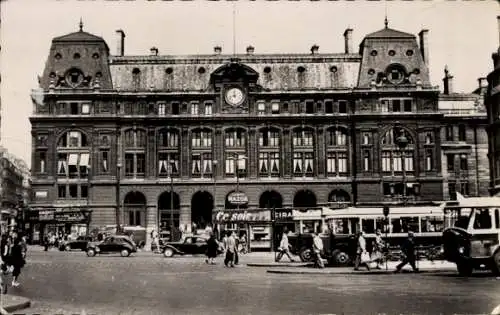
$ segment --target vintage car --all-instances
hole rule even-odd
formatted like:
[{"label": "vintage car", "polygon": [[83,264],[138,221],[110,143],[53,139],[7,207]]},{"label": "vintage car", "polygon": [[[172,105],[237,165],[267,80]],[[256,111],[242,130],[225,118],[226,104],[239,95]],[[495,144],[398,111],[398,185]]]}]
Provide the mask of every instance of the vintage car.
[{"label": "vintage car", "polygon": [[88,244],[86,251],[88,256],[91,257],[95,256],[97,254],[101,254],[120,253],[121,257],[126,257],[133,253],[137,252],[137,246],[131,238],[125,235],[113,235],[105,238],[102,242],[94,243],[92,242]]},{"label": "vintage car", "polygon": [[59,245],[59,250],[62,251],[67,251],[76,250],[86,251],[87,247],[88,247],[88,243],[92,241],[92,237],[86,236],[79,236],[74,240],[70,240],[61,242]]},{"label": "vintage car", "polygon": [[207,239],[203,237],[195,236],[188,236],[177,242],[164,242],[161,246],[162,252],[165,257],[172,257],[177,254],[179,255],[190,254],[196,255],[197,254],[205,254],[207,250]]}]

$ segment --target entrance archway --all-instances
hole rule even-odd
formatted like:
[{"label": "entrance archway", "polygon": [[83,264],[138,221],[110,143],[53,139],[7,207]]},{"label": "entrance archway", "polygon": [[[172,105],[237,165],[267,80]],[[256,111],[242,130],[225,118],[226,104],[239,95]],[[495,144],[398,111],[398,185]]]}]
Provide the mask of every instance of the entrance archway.
[{"label": "entrance archway", "polygon": [[294,208],[312,208],[317,206],[317,202],[315,194],[312,191],[308,190],[301,190],[296,193],[294,197],[293,204]]},{"label": "entrance archway", "polygon": [[127,193],[124,199],[124,219],[123,224],[130,226],[146,226],[146,197],[141,192],[135,191],[131,192]]},{"label": "entrance archway", "polygon": [[266,208],[270,209],[275,208],[277,209],[282,208],[282,196],[277,192],[273,190],[268,190],[261,194],[261,196],[259,202],[259,207],[262,208]]},{"label": "entrance archway", "polygon": [[197,228],[203,229],[208,225],[206,224],[212,223],[212,215],[214,207],[214,200],[213,195],[206,191],[198,191],[193,195],[191,203],[191,222],[195,224]]},{"label": "entrance archway", "polygon": [[350,200],[350,196],[346,191],[342,190],[334,190],[329,194],[328,201],[331,202],[349,202]]},{"label": "entrance archway", "polygon": [[180,213],[180,201],[179,196],[176,192],[165,191],[159,196],[158,201],[158,222],[160,231],[170,231],[172,225],[175,227],[179,227]]}]

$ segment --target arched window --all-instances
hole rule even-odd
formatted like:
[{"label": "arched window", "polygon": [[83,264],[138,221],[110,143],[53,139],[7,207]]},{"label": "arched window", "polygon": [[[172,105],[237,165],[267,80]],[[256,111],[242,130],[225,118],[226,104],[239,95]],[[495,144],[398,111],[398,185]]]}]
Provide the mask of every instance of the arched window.
[{"label": "arched window", "polygon": [[239,147],[245,147],[246,143],[246,132],[244,129],[240,128],[232,128],[226,130],[224,135],[225,141],[225,146],[226,148]]},{"label": "arched window", "polygon": [[139,68],[134,68],[132,71],[132,79],[133,89],[137,90],[140,89],[141,79],[141,72]]},{"label": "arched window", "polygon": [[339,127],[332,127],[327,130],[327,145],[330,146],[343,146],[347,145],[347,131],[345,128]]},{"label": "arched window", "polygon": [[86,147],[88,146],[87,139],[86,135],[83,133],[79,131],[69,131],[65,133],[59,138],[59,139],[57,147],[70,147],[74,148],[81,147]]},{"label": "arched window", "polygon": [[[414,150],[415,150],[413,138],[408,131],[402,128],[397,129],[395,128],[391,128],[382,136],[381,143],[381,152],[382,172],[388,173],[395,172],[403,172],[403,163],[405,171],[410,172],[414,171]],[[401,138],[402,134],[406,140],[405,145],[402,145]]]},{"label": "arched window", "polygon": [[125,175],[131,177],[145,177],[146,159],[146,131],[141,129],[129,129],[124,132],[125,160]]},{"label": "arched window", "polygon": [[174,129],[160,129],[157,135],[157,140],[158,176],[162,177],[175,176],[179,176],[179,167],[180,163],[179,156],[180,156],[179,149],[179,132]]},{"label": "arched window", "polygon": [[192,131],[191,136],[191,144],[193,148],[211,148],[212,144],[212,131],[208,129],[196,129]]},{"label": "arched window", "polygon": [[280,130],[272,127],[267,127],[269,128],[264,128],[259,131],[259,165],[258,163],[260,177],[279,177],[280,173],[281,162],[280,147]]}]

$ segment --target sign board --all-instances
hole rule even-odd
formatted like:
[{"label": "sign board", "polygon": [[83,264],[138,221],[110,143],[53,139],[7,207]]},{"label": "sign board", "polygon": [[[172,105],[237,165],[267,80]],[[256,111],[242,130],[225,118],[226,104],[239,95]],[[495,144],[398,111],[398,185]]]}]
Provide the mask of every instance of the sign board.
[{"label": "sign board", "polygon": [[42,221],[49,221],[54,219],[54,215],[55,211],[51,210],[40,210],[39,213],[39,220]]},{"label": "sign board", "polygon": [[216,213],[215,217],[215,221],[220,223],[229,222],[244,222],[257,221],[268,222],[271,218],[271,214],[269,210],[250,211],[236,211],[230,210],[232,211],[220,211]]},{"label": "sign board", "polygon": [[229,194],[227,198],[230,203],[234,205],[244,205],[248,203],[248,198],[244,193],[240,192],[233,192]]},{"label": "sign board", "polygon": [[54,218],[56,221],[67,222],[78,222],[82,221],[86,219],[83,213],[79,211],[75,211],[73,212],[57,212],[54,214]]},{"label": "sign board", "polygon": [[275,210],[275,220],[278,221],[283,221],[292,220],[293,218],[293,213],[292,209],[281,209],[279,210]]}]

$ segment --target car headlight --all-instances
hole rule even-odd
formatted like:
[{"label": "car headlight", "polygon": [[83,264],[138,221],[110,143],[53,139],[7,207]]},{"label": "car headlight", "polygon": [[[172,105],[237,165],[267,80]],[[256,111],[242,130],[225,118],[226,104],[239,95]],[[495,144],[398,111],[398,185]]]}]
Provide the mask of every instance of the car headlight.
[{"label": "car headlight", "polygon": [[97,252],[101,251],[100,250],[99,247],[96,247],[95,250]]},{"label": "car headlight", "polygon": [[460,247],[459,246],[458,251],[460,254],[464,254],[465,250],[465,248],[464,247]]}]

